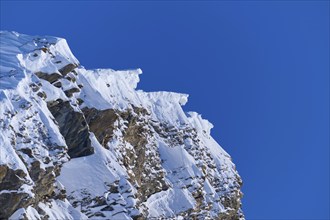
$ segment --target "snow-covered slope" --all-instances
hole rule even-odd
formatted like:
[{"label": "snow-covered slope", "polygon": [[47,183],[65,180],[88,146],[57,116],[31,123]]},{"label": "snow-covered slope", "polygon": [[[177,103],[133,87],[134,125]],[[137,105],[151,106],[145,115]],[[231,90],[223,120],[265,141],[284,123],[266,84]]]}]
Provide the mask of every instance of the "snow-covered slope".
[{"label": "snow-covered slope", "polygon": [[0,89],[0,218],[26,219],[143,219],[147,218],[208,219],[243,219],[240,200],[242,195],[240,191],[241,180],[230,157],[209,134],[213,125],[194,112],[185,113],[181,107],[187,102],[188,95],[169,92],[144,92],[136,89],[141,69],[118,71],[108,69],[85,70],[70,51],[65,39],[45,36],[30,36],[2,30],[1,35]]}]

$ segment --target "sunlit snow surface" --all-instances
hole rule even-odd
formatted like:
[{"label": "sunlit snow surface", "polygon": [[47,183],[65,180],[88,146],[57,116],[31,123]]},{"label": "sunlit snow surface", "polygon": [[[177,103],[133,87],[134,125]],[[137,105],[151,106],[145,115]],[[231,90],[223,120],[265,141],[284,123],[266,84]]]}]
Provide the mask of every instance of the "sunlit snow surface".
[{"label": "sunlit snow surface", "polygon": [[[70,98],[66,97],[62,89],[36,77],[34,73],[39,71],[49,74],[56,73],[60,74],[59,69],[70,63],[79,65],[78,61],[72,54],[65,40],[60,38],[44,36],[29,36],[11,32],[0,32],[1,41],[0,88],[0,125],[11,125],[13,129],[2,129],[0,133],[0,145],[1,149],[0,164],[6,164],[13,169],[21,169],[27,173],[26,167],[15,151],[23,146],[17,145],[15,150],[10,142],[14,131],[19,129],[23,121],[27,128],[26,135],[33,137],[33,132],[41,125],[49,138],[49,142],[55,145],[67,147],[65,142],[47,107],[46,101],[52,101],[58,99],[67,100],[73,103],[79,98],[85,101],[81,106],[75,107],[77,112],[84,107],[95,108],[101,110],[108,109],[127,110],[133,106],[147,108],[152,120],[160,122],[178,129],[189,128],[195,129],[200,141],[201,149],[209,152],[218,171],[212,174],[215,178],[228,179],[228,186],[234,185],[238,175],[228,155],[209,134],[213,125],[194,112],[185,113],[181,107],[187,102],[188,95],[170,92],[146,92],[136,89],[141,69],[118,71],[107,69],[86,70],[81,65],[77,69],[76,83],[62,80],[62,85],[66,89],[83,85],[81,91]],[[131,219],[127,213],[121,211],[122,207],[129,209],[135,206],[137,201],[132,198],[136,189],[128,180],[127,170],[118,162],[117,150],[106,150],[91,133],[91,141],[96,153],[92,155],[68,160],[67,156],[60,159],[64,162],[61,175],[57,178],[58,184],[65,188],[68,194],[77,200],[82,199],[87,195],[91,197],[102,196],[111,202],[113,194],[109,194],[106,184],[118,182],[130,193],[122,193],[117,201],[122,201],[123,205],[112,211],[105,212],[106,218],[115,219]],[[189,190],[184,187],[187,183],[182,180],[202,176],[202,172],[193,156],[187,151],[187,147],[194,144],[189,138],[183,145],[171,146],[159,136],[155,135],[152,140],[157,146],[162,162],[162,166],[166,173],[166,180],[171,187],[167,190],[156,193],[149,197],[144,204],[148,209],[149,217],[174,217],[181,212],[192,209],[196,206],[196,202]],[[76,219],[87,218],[81,211],[81,207],[74,208],[67,199],[63,201],[57,199],[47,203],[40,203],[39,207],[52,219]],[[210,202],[214,202],[212,210],[214,215],[225,210],[219,200],[219,195],[206,178],[203,187],[205,198]],[[52,154],[40,138],[36,136],[30,147],[39,152],[41,157]],[[13,214],[12,219],[18,218],[23,212],[31,219],[40,219],[39,213],[32,207],[25,209],[19,209]],[[32,83],[42,83],[41,90],[47,94],[47,99],[43,100],[34,93],[28,85]],[[107,144],[112,149],[128,146],[122,143],[121,135],[118,130],[116,138]],[[32,195],[33,181],[27,176],[27,184],[21,189]],[[25,103],[30,103],[30,107],[26,110],[18,107]],[[47,47],[50,53],[43,53],[41,47]],[[28,120],[29,116],[35,120]]]}]

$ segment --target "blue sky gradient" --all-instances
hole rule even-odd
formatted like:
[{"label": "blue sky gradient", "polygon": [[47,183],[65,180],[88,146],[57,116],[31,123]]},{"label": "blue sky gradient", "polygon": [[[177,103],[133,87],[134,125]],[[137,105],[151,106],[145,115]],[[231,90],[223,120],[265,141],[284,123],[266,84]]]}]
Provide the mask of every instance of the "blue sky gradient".
[{"label": "blue sky gradient", "polygon": [[74,54],[86,68],[111,68],[115,69],[142,68],[143,72],[138,88],[147,91],[167,90],[190,94],[189,103],[183,108],[187,111],[197,111],[214,124],[212,135],[232,157],[244,182],[244,191],[243,207],[247,219],[329,219],[329,1],[180,1],[176,2],[130,1],[121,2],[95,1],[29,1],[1,1],[1,29],[34,35],[52,35],[66,38]]}]

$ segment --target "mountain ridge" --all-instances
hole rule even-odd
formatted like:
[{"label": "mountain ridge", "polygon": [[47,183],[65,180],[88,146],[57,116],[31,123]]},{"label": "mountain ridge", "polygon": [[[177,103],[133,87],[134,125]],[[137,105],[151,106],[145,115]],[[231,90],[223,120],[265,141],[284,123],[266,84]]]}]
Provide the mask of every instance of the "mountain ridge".
[{"label": "mountain ridge", "polygon": [[30,36],[13,32],[1,31],[0,35],[1,39],[0,112],[1,142],[0,175],[0,218],[26,219],[143,219],[147,218],[204,219],[244,219],[240,200],[242,196],[240,189],[242,182],[230,157],[210,135],[212,124],[194,112],[185,113],[181,106],[188,102],[188,95],[171,92],[145,92],[136,89],[141,69],[120,71],[108,69],[85,70],[75,57],[64,39],[46,36]]}]

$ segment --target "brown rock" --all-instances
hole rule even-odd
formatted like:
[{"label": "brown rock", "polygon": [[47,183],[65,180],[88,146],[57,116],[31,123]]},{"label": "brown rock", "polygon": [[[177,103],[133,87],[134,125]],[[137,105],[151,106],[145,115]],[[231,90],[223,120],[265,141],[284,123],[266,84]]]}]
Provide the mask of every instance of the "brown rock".
[{"label": "brown rock", "polygon": [[49,102],[48,107],[50,111],[53,115],[59,126],[61,133],[65,139],[69,149],[68,152],[69,156],[72,158],[90,155],[94,153],[94,149],[91,144],[89,137],[89,130],[84,116],[82,113],[74,111],[69,102],[67,101],[63,102],[62,100],[57,100],[54,102]]},{"label": "brown rock", "polygon": [[62,77],[63,76],[57,73],[48,74],[46,73],[40,72],[36,72],[35,75],[36,75],[40,78],[45,80],[51,83],[53,83]]}]

